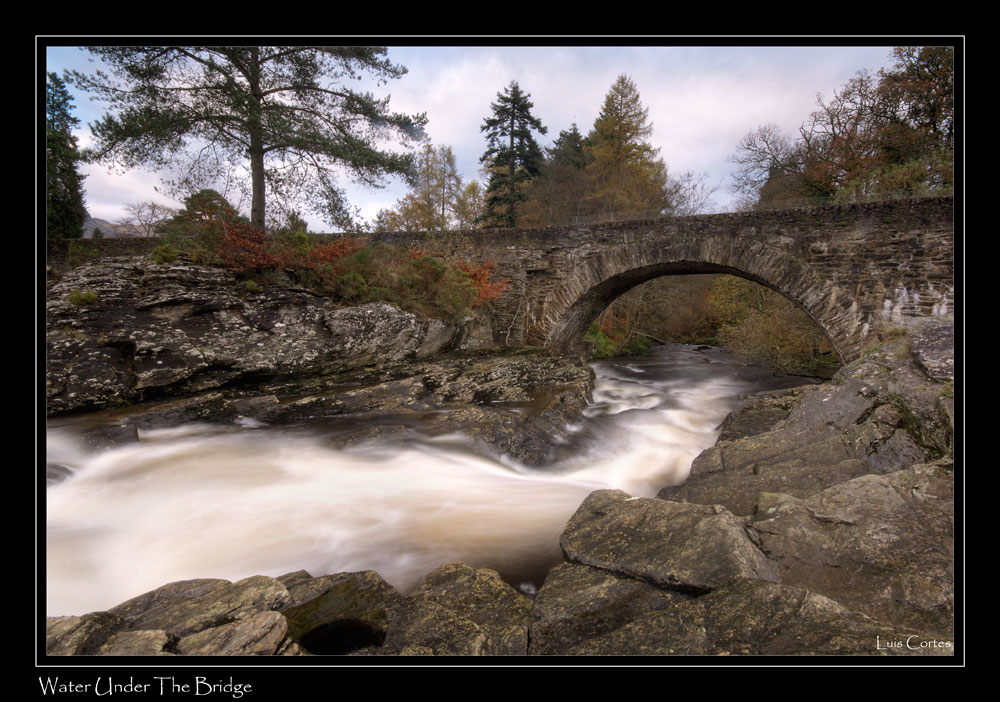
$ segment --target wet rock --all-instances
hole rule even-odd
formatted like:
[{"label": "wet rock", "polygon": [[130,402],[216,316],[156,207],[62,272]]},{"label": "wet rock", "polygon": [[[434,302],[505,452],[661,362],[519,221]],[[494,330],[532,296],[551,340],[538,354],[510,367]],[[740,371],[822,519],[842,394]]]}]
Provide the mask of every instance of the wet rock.
[{"label": "wet rock", "polygon": [[189,581],[178,586],[167,586],[168,593],[153,591],[109,610],[126,620],[128,630],[161,629],[177,636],[182,637],[219,625],[250,618],[261,612],[277,609],[288,601],[289,593],[280,581],[264,576],[253,576],[234,583],[211,581]]},{"label": "wet rock", "polygon": [[101,428],[86,433],[83,438],[89,448],[98,451],[137,442],[139,441],[137,427],[133,424],[119,424]]},{"label": "wet rock", "polygon": [[345,446],[373,437],[405,432],[408,423],[421,425],[423,432],[432,436],[459,432],[489,447],[491,453],[505,454],[524,464],[536,465],[549,461],[570,435],[569,425],[578,419],[587,403],[594,379],[590,368],[577,366],[542,351],[499,354],[467,354],[422,361],[400,361],[309,378],[273,380],[246,387],[207,391],[190,396],[144,403],[107,413],[111,428],[127,422],[130,431],[164,428],[198,422],[229,423],[292,424],[342,418],[365,418],[362,426],[327,432],[333,446]]},{"label": "wet rock", "polygon": [[645,582],[617,575],[602,569],[577,564],[565,563],[556,566],[549,573],[535,598],[531,614],[530,637],[530,654],[535,655],[562,655],[582,642],[601,636],[646,613],[665,610],[676,606],[678,602],[690,599],[689,595],[662,589]]},{"label": "wet rock", "polygon": [[621,490],[600,490],[590,494],[570,520],[560,539],[560,544],[567,561],[591,566],[651,583],[661,587],[694,594],[706,592],[739,576],[777,580],[775,567],[748,537],[742,521],[723,507],[691,504],[648,498],[631,497]]},{"label": "wet rock", "polygon": [[[424,320],[382,302],[351,308],[338,308],[333,301],[293,287],[268,287],[255,294],[243,294],[232,272],[201,266],[182,259],[169,265],[138,258],[105,259],[71,270],[47,291],[46,316],[47,367],[46,390],[49,414],[124,405],[156,397],[183,395],[244,382],[257,382],[263,376],[309,376],[409,358],[426,358],[459,345],[462,330],[438,320]],[[93,293],[86,303],[80,300],[79,291]]]},{"label": "wet rock", "polygon": [[953,431],[949,386],[930,379],[917,368],[901,341],[842,369],[829,384],[800,388],[753,402],[741,410],[741,414],[752,414],[757,406],[769,415],[777,397],[789,408],[788,415],[761,433],[732,432],[730,440],[722,440],[693,460],[690,476],[683,485],[663,488],[657,497],[703,504],[720,504],[741,517],[754,514],[759,493],[783,493],[803,498],[830,487],[867,474],[884,474],[951,454]]},{"label": "wet rock", "polygon": [[364,571],[356,573],[342,573],[307,579],[297,576],[291,581],[288,604],[281,610],[288,623],[288,636],[308,652],[317,655],[344,655],[363,648],[382,645],[386,638],[389,626],[389,610],[403,598],[400,594],[373,571]]},{"label": "wet rock", "polygon": [[487,635],[481,628],[468,619],[447,608],[430,601],[413,598],[403,598],[386,611],[388,616],[386,637],[381,646],[356,650],[352,655],[393,655],[478,656],[487,654]]},{"label": "wet rock", "polygon": [[791,410],[801,398],[801,389],[792,389],[763,394],[753,399],[727,416],[720,427],[720,434],[717,441],[733,441],[769,431],[779,422],[787,418]]},{"label": "wet rock", "polygon": [[762,508],[752,525],[769,557],[777,564],[783,582],[825,594],[845,606],[899,627],[910,627],[951,638],[954,605],[953,540],[953,475],[949,465],[921,465],[883,475],[867,475],[842,483],[803,499],[785,495],[761,495]]},{"label": "wet rock", "polygon": [[896,638],[891,627],[848,609],[825,596],[800,588],[758,580],[740,579],[724,585],[701,597],[681,602],[670,608],[641,615],[608,633],[582,642],[565,650],[566,655],[649,656],[680,655],[712,656],[719,655],[912,655],[950,655],[955,651],[950,642],[937,639],[933,634],[912,632],[913,641],[935,642],[939,645],[912,648],[880,647],[890,637]]},{"label": "wet rock", "polygon": [[465,563],[457,562],[444,565],[426,576],[411,596],[414,600],[433,602],[462,616],[477,625],[487,638],[483,653],[487,655],[526,655],[528,644],[528,623],[531,613],[531,600],[503,581],[496,571],[486,568],[474,569]]},{"label": "wet rock", "polygon": [[142,616],[162,610],[168,609],[177,604],[192,600],[225,588],[230,582],[222,579],[194,579],[170,583],[126,601],[108,610],[127,621],[136,621]]},{"label": "wet rock", "polygon": [[290,593],[290,606],[281,611],[288,623],[288,636],[311,655],[482,655],[486,650],[487,636],[476,624],[455,612],[428,599],[403,597],[373,570],[356,573],[342,573],[305,580],[295,576]]},{"label": "wet rock", "polygon": [[287,623],[283,615],[274,611],[262,612],[243,620],[217,626],[180,639],[175,646],[179,655],[210,655],[214,656],[233,655],[274,655],[284,640],[287,630]]},{"label": "wet rock", "polygon": [[97,655],[104,644],[117,632],[124,628],[125,622],[122,618],[108,612],[94,612],[79,616],[48,617],[46,621],[46,655],[56,656],[69,655]]},{"label": "wet rock", "polygon": [[162,630],[140,630],[138,631],[124,631],[113,634],[97,651],[97,655],[108,656],[165,656],[176,655],[175,649],[178,638]]}]

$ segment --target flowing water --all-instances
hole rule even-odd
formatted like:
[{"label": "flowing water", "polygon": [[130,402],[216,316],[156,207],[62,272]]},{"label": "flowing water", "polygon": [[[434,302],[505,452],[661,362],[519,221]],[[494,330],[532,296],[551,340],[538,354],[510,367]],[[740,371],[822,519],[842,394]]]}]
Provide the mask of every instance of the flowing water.
[{"label": "flowing water", "polygon": [[47,461],[69,468],[69,476],[46,488],[47,614],[51,616],[100,611],[169,582],[192,578],[238,579],[257,574],[276,576],[303,568],[314,575],[372,569],[405,593],[437,566],[455,560],[492,568],[528,592],[561,557],[557,540],[568,519],[591,490],[617,488],[638,496],[654,496],[661,487],[684,482],[694,457],[716,441],[719,424],[746,394],[810,382],[736,364],[725,351],[672,345],[656,347],[644,357],[592,364],[598,377],[592,400],[558,463],[533,470],[483,451],[459,435],[427,440],[412,433],[405,442],[370,442],[347,449],[331,449],[321,432],[277,427],[190,425],[140,433],[140,442],[89,453],[69,428],[49,423]]}]

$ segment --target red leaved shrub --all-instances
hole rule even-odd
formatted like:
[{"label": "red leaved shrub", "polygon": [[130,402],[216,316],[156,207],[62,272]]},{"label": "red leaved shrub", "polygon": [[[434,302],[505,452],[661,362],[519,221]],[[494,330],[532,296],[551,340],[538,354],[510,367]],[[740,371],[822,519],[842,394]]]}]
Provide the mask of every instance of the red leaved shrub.
[{"label": "red leaved shrub", "polygon": [[353,238],[344,238],[326,243],[312,244],[305,248],[297,247],[269,235],[263,230],[244,222],[227,223],[215,251],[223,265],[233,271],[242,272],[281,268],[295,270],[319,272],[324,278],[336,274],[335,267],[341,260],[364,246],[364,242]]},{"label": "red leaved shrub", "polygon": [[498,299],[509,287],[509,279],[491,282],[495,265],[493,261],[487,261],[480,264],[473,264],[466,262],[457,263],[458,268],[464,272],[472,281],[476,289],[477,297],[472,307],[477,307],[486,302]]}]

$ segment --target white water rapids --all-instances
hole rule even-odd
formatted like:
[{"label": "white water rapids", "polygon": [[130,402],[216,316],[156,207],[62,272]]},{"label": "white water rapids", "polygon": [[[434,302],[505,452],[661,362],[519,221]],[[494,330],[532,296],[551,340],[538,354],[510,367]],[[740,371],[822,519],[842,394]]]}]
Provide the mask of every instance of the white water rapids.
[{"label": "white water rapids", "polygon": [[372,569],[405,593],[437,566],[456,560],[496,569],[512,582],[535,581],[560,558],[558,536],[580,503],[594,489],[617,488],[638,496],[654,496],[662,486],[683,482],[696,455],[716,441],[719,424],[743,394],[807,381],[776,377],[734,364],[724,352],[667,345],[638,360],[594,363],[598,379],[592,402],[577,433],[581,438],[576,454],[544,469],[531,469],[478,453],[460,437],[389,444],[366,443],[346,450],[329,448],[322,436],[279,428],[193,425],[140,433],[140,442],[95,453],[87,453],[73,435],[54,426],[48,430],[48,461],[71,468],[71,476],[46,488],[46,611],[49,616],[101,611],[166,583],[191,578],[239,579],[256,574],[276,576],[303,568],[313,575]]}]

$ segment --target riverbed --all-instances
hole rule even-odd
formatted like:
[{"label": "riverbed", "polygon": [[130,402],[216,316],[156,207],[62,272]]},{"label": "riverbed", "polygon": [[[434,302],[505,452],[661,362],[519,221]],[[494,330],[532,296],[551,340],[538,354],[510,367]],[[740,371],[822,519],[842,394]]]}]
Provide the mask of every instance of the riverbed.
[{"label": "riverbed", "polygon": [[140,432],[138,442],[100,451],[87,450],[69,424],[51,423],[48,432],[48,461],[65,467],[69,474],[46,489],[46,612],[51,616],[101,611],[166,583],[191,578],[239,579],[256,574],[277,576],[304,568],[313,575],[372,569],[405,593],[438,565],[457,560],[498,570],[506,580],[530,594],[561,556],[558,540],[563,527],[585,497],[595,489],[616,488],[637,496],[653,497],[660,488],[685,481],[693,458],[716,441],[722,419],[750,394],[814,382],[742,364],[722,349],[660,344],[641,357],[592,363],[597,378],[592,400],[549,466],[528,468],[458,435],[424,437],[416,426],[401,440],[369,441],[345,448],[330,445],[330,423],[313,427],[277,427],[255,422],[224,425],[195,424]]}]

